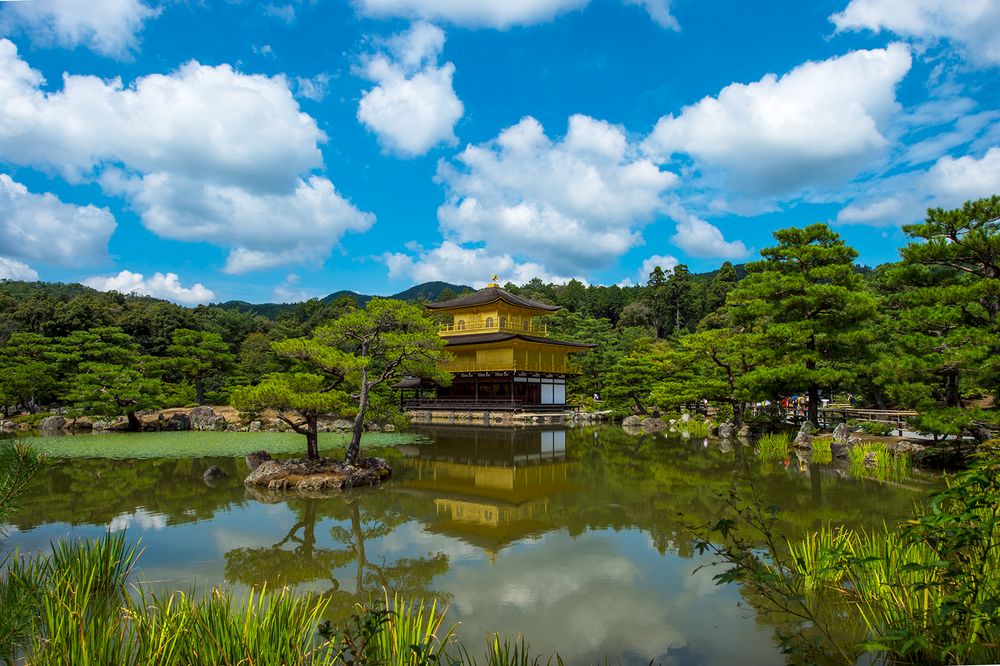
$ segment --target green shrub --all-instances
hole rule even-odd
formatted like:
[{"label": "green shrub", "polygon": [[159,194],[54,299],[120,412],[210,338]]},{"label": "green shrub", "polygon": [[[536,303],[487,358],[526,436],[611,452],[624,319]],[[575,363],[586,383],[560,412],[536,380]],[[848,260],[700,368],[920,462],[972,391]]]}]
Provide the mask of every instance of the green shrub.
[{"label": "green shrub", "polygon": [[52,412],[39,412],[37,413],[24,414],[14,417],[12,420],[17,423],[21,424],[25,424],[32,428],[38,427],[41,421],[45,418],[52,416]]},{"label": "green shrub", "polygon": [[861,422],[856,426],[867,434],[875,436],[890,436],[896,428],[892,424],[868,421]]}]

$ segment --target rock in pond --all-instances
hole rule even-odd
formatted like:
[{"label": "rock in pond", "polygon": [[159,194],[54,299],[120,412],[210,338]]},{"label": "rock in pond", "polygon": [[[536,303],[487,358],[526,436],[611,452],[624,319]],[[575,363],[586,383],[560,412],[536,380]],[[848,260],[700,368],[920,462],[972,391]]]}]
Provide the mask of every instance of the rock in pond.
[{"label": "rock in pond", "polygon": [[246,463],[250,472],[252,472],[263,463],[267,461],[273,460],[272,456],[265,450],[261,450],[253,452],[246,455],[245,458]]},{"label": "rock in pond", "polygon": [[378,458],[366,458],[359,460],[358,465],[350,465],[343,462],[326,458],[321,458],[316,460],[303,459],[269,460],[263,462],[246,477],[244,484],[248,486],[258,486],[273,490],[311,491],[334,490],[354,487],[375,485],[391,475],[391,470],[385,460]]},{"label": "rock in pond", "polygon": [[628,416],[624,418],[621,425],[625,428],[635,428],[639,427],[644,417],[636,415]]},{"label": "rock in pond", "polygon": [[38,429],[43,434],[57,434],[62,432],[66,425],[66,419],[58,415],[43,418],[39,423]]},{"label": "rock in pond", "polygon": [[833,432],[833,441],[838,443],[847,444],[850,438],[851,432],[846,423],[842,422],[836,426]]},{"label": "rock in pond", "polygon": [[207,482],[211,482],[221,480],[227,476],[223,470],[217,466],[208,467],[203,474],[203,479]]},{"label": "rock in pond", "polygon": [[200,406],[191,410],[190,415],[190,420],[191,426],[194,430],[205,431],[220,431],[225,429],[226,421],[224,417],[215,413],[213,409],[209,406]]},{"label": "rock in pond", "polygon": [[643,419],[639,426],[646,432],[659,432],[667,429],[668,425],[666,422],[661,419],[653,417]]},{"label": "rock in pond", "polygon": [[165,431],[186,431],[191,429],[191,420],[189,416],[181,412],[178,412],[171,415],[163,424],[161,429]]},{"label": "rock in pond", "polygon": [[799,448],[811,448],[812,435],[815,431],[814,425],[807,421],[802,424],[799,431],[793,441],[792,446]]}]

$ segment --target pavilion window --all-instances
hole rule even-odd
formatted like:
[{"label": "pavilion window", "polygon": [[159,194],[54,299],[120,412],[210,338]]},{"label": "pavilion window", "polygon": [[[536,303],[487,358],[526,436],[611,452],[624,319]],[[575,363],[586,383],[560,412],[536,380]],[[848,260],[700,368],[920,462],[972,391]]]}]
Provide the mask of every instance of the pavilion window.
[{"label": "pavilion window", "polygon": [[494,321],[492,317],[487,317],[485,324],[485,328],[489,329],[493,328]]},{"label": "pavilion window", "polygon": [[459,320],[457,323],[457,329],[460,330],[465,330],[466,326],[464,320]]}]

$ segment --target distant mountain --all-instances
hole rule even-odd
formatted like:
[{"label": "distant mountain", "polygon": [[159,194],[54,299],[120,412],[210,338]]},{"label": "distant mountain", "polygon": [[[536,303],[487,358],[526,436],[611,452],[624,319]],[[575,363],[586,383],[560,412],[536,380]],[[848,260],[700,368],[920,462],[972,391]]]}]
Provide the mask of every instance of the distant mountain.
[{"label": "distant mountain", "polygon": [[[394,299],[415,302],[439,300],[440,294],[449,288],[456,296],[466,290],[471,290],[471,287],[438,281],[434,281],[416,285],[389,297]],[[227,301],[216,305],[222,308],[257,314],[270,319],[275,319],[283,313],[296,307],[299,303],[273,303],[253,304],[243,301]],[[324,303],[331,303],[343,297],[352,298],[359,306],[364,307],[374,296],[346,290],[341,290],[330,294],[320,299]]]},{"label": "distant mountain", "polygon": [[438,281],[433,281],[416,285],[390,297],[394,299],[408,301],[432,301],[439,300],[441,293],[447,289],[451,291],[456,296],[467,290],[472,290],[470,286],[459,285]]}]

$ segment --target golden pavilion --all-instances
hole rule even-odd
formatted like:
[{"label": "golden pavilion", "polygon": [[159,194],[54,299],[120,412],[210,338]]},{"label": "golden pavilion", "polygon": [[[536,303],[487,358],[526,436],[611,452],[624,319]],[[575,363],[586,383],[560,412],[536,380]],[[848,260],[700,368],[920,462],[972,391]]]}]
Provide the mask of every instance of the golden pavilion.
[{"label": "golden pavilion", "polygon": [[[543,318],[557,311],[560,307],[537,302],[505,291],[496,282],[497,276],[493,274],[491,283],[479,291],[446,301],[426,304],[429,310],[446,320],[439,333],[447,342],[446,348],[455,358],[443,367],[453,375],[452,386],[436,388],[437,399],[410,401],[412,407],[455,409],[506,409],[557,410],[566,408],[566,378],[579,372],[571,363],[569,355],[589,350],[594,345],[551,339]],[[417,388],[419,379],[408,387]]]}]

